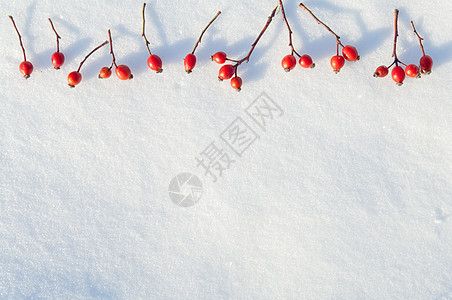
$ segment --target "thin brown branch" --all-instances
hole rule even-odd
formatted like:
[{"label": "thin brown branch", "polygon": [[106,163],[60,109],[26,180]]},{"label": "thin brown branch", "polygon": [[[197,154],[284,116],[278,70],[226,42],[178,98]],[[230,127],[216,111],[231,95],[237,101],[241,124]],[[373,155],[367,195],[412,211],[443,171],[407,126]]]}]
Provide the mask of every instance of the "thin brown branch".
[{"label": "thin brown branch", "polygon": [[221,11],[218,11],[216,15],[214,17],[208,24],[204,29],[198,39],[191,54],[194,54],[196,49],[201,41],[202,37],[211,24],[214,22],[221,13]]},{"label": "thin brown branch", "polygon": [[237,61],[228,59],[231,61],[237,62],[236,63],[234,66],[234,67],[237,71],[237,67],[241,64],[246,61],[248,64],[249,60],[249,59],[254,50],[260,39],[263,35],[272,21],[272,20],[275,15],[277,9],[279,5],[277,5],[273,10],[271,14],[268,18],[266,23],[264,27],[254,42],[251,46],[251,48],[247,55],[243,58]]},{"label": "thin brown branch", "polygon": [[27,61],[26,56],[25,50],[22,42],[22,38],[17,28],[14,20],[12,16],[11,15],[7,16],[10,18],[16,31],[19,38],[21,48],[22,48],[23,55],[24,57],[24,61]]},{"label": "thin brown branch", "polygon": [[289,34],[289,46],[291,49],[291,54],[295,53],[298,57],[301,57],[301,55],[295,51],[292,40],[292,37],[293,31],[292,31],[287,19],[286,16],[284,8],[282,1],[283,0],[279,0],[280,5],[282,14],[283,15],[283,19],[287,27]]},{"label": "thin brown branch", "polygon": [[410,22],[413,30],[417,37],[418,37],[420,46],[423,54],[425,57],[425,53],[424,48],[422,42],[423,38],[419,35],[415,28],[413,21]]},{"label": "thin brown branch", "polygon": [[85,56],[85,57],[81,62],[77,70],[77,72],[79,72],[83,64],[91,54],[92,54],[100,48],[109,43],[109,41],[104,41],[104,42],[95,48],[89,53]]},{"label": "thin brown branch", "polygon": [[[113,45],[112,43],[111,32],[109,28],[108,32],[110,47],[110,53],[112,56],[112,66],[114,65],[117,69],[117,66],[115,56],[113,50]],[[111,67],[110,68],[111,70]]]},{"label": "thin brown branch", "polygon": [[306,7],[303,3],[300,3],[299,6],[304,9],[316,20],[318,24],[322,25],[332,34],[333,34],[336,40],[337,45],[342,45],[340,46],[344,47],[342,43],[340,41],[340,36],[339,36],[328,26],[316,17],[313,12]]},{"label": "thin brown branch", "polygon": [[61,52],[59,50],[59,39],[61,39],[61,38],[58,34],[54,27],[52,20],[49,17],[48,19],[51,25],[52,29],[54,32],[56,36],[57,48],[57,52]]},{"label": "thin brown branch", "polygon": [[143,21],[142,36],[144,38],[147,50],[148,50],[149,55],[152,55],[151,51],[149,47],[150,44],[145,34],[145,11],[146,3],[143,3],[142,16]]}]

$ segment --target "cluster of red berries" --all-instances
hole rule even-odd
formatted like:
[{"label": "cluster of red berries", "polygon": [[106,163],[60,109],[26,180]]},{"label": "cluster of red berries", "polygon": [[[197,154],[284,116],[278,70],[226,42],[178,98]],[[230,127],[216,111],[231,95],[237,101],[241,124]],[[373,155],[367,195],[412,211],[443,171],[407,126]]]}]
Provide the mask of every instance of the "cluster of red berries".
[{"label": "cluster of red berries", "polygon": [[[413,20],[411,21],[411,25],[414,32],[418,38],[423,55],[420,60],[419,67],[414,64],[407,65],[398,59],[396,50],[398,33],[398,17],[399,11],[397,8],[395,11],[395,34],[394,39],[393,54],[394,60],[388,67],[384,65],[378,67],[374,73],[374,78],[383,77],[387,76],[391,67],[394,66],[391,72],[391,76],[398,86],[402,85],[405,79],[405,75],[414,78],[421,78],[421,73],[426,75],[430,74],[433,66],[433,61],[431,57],[425,54],[422,42],[423,38],[418,34],[414,26]],[[405,66],[405,69],[398,64]]]},{"label": "cluster of red berries", "polygon": [[[289,35],[289,46],[291,50],[290,54],[284,56],[281,62],[282,68],[287,72],[293,70],[298,63],[304,68],[314,68],[315,64],[310,56],[306,54],[300,55],[295,49],[292,42],[292,31],[286,16],[282,0],[278,0],[279,4],[273,9],[265,25],[252,45],[250,50],[246,56],[240,59],[229,59],[224,51],[220,51],[211,56],[211,60],[222,65],[219,70],[218,77],[219,81],[230,80],[231,85],[235,90],[240,91],[242,87],[242,78],[238,76],[238,67],[244,62],[248,62],[256,46],[276,14],[278,6],[281,10],[283,19],[287,27]],[[411,20],[411,25],[419,41],[423,55],[418,66],[414,64],[406,65],[398,59],[396,51],[398,32],[398,10],[395,9],[395,32],[393,56],[395,61],[387,67],[382,64],[374,73],[374,77],[385,77],[389,73],[389,69],[394,66],[391,73],[392,78],[398,85],[402,85],[406,75],[410,77],[420,77],[420,73],[430,74],[433,64],[432,58],[425,54],[421,38],[417,32]],[[101,68],[98,77],[102,79],[111,77],[113,65],[117,76],[120,80],[128,80],[134,78],[128,65],[117,65],[113,49],[111,31],[107,30],[109,39],[92,50],[82,61],[77,70],[69,73],[68,78],[69,86],[74,87],[82,81],[80,69],[89,56],[106,44],[110,44],[110,53],[112,57],[112,62],[110,66]],[[304,4],[300,2],[299,6],[308,12],[318,23],[326,28],[336,38],[336,55],[332,56],[330,64],[334,72],[338,73],[347,61],[356,61],[360,59],[357,49],[350,45],[343,45],[338,35],[329,27],[315,16]],[[149,68],[159,74],[163,71],[161,58],[157,55],[152,53],[149,47],[150,43],[145,35],[145,13],[146,3],[143,3],[142,14],[142,33],[149,56],[146,62]],[[191,53],[187,54],[184,60],[184,68],[188,74],[192,72],[196,64],[195,52],[205,32],[221,13],[220,10],[202,31]],[[24,58],[19,67],[20,72],[28,79],[33,70],[32,62],[27,61],[22,39],[12,16],[9,16],[18,35]],[[55,69],[59,69],[64,64],[65,58],[59,47],[59,41],[60,37],[55,29],[51,19],[49,18],[52,29],[56,36],[57,48],[50,58]],[[404,68],[398,65],[400,64],[406,67]]]}]

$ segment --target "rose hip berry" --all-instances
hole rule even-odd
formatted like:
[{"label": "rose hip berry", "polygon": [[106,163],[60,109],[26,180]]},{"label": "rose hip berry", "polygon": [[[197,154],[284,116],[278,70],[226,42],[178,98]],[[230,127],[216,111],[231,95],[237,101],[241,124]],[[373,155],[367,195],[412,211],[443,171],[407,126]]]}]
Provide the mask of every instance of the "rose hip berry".
[{"label": "rose hip berry", "polygon": [[414,78],[419,78],[420,76],[420,72],[419,67],[413,64],[409,64],[405,69],[405,72],[407,76]]},{"label": "rose hip berry", "polygon": [[224,64],[227,58],[227,54],[224,52],[220,51],[211,56],[211,60],[212,60],[218,63],[219,64]]},{"label": "rose hip berry", "polygon": [[394,81],[395,81],[398,86],[400,86],[402,85],[405,78],[405,72],[403,68],[399,66],[395,66],[392,70],[391,72],[391,76]]},{"label": "rose hip berry", "polygon": [[129,67],[125,65],[120,65],[115,68],[115,72],[118,78],[122,80],[128,80],[133,78],[133,76]]},{"label": "rose hip berry", "polygon": [[232,78],[230,82],[231,86],[238,91],[240,91],[242,86],[242,79],[240,77],[236,76]]},{"label": "rose hip berry", "polygon": [[103,67],[103,69],[102,67],[98,76],[99,78],[104,79],[109,78],[111,76],[112,72],[111,73],[111,68],[107,67]]},{"label": "rose hip berry", "polygon": [[82,79],[82,77],[81,73],[77,71],[74,71],[68,74],[68,76],[67,81],[68,79],[68,85],[73,88],[74,87],[80,83]]},{"label": "rose hip berry", "polygon": [[289,72],[293,69],[295,68],[297,62],[295,56],[293,55],[286,55],[282,60],[281,64],[284,70],[284,71]]},{"label": "rose hip berry", "polygon": [[373,76],[376,77],[384,77],[388,75],[389,71],[388,67],[387,67],[383,65],[381,66],[379,66],[376,70]]},{"label": "rose hip berry", "polygon": [[330,63],[332,68],[335,73],[339,73],[341,68],[344,66],[345,62],[345,60],[343,56],[338,55],[331,57]]},{"label": "rose hip berry", "polygon": [[220,81],[227,80],[231,78],[234,75],[235,71],[235,67],[232,65],[229,64],[222,66],[219,71],[219,75],[218,77]]},{"label": "rose hip berry", "polygon": [[304,67],[305,68],[314,68],[315,66],[315,62],[314,64],[312,58],[308,55],[304,55],[300,57],[299,62],[300,66]]},{"label": "rose hip berry", "polygon": [[424,74],[429,75],[431,72],[433,64],[433,61],[431,57],[427,55],[423,55],[420,60],[420,62],[421,72]]},{"label": "rose hip berry", "polygon": [[33,66],[31,62],[27,61],[24,61],[20,63],[19,68],[20,72],[24,75],[25,78],[28,78],[32,72],[33,70]]},{"label": "rose hip berry", "polygon": [[359,57],[357,49],[353,46],[347,45],[344,48],[343,46],[342,53],[344,58],[349,61],[355,61],[359,60]]}]

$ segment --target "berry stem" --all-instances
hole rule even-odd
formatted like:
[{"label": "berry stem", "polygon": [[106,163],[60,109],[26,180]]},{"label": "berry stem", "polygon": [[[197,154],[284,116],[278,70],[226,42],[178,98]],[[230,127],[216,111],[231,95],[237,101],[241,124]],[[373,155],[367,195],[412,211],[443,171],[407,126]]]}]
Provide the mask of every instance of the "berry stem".
[{"label": "berry stem", "polygon": [[104,41],[104,42],[95,48],[89,53],[85,56],[85,57],[81,62],[77,70],[77,72],[79,72],[83,64],[91,54],[92,54],[100,48],[109,43],[109,41]]},{"label": "berry stem", "polygon": [[413,30],[417,37],[418,37],[420,46],[423,54],[425,57],[425,53],[424,48],[422,42],[423,38],[419,35],[415,28],[414,23],[412,20],[411,23],[410,21]]},{"label": "berry stem", "polygon": [[264,27],[254,42],[251,46],[251,48],[247,55],[243,58],[239,60],[226,59],[228,60],[236,63],[234,66],[234,67],[237,71],[237,67],[246,61],[248,64],[249,60],[249,59],[254,50],[260,39],[263,35],[272,21],[272,20],[275,15],[277,9],[279,5],[277,5],[273,10],[271,14],[268,18],[266,23]]},{"label": "berry stem", "polygon": [[24,57],[24,61],[27,61],[26,56],[25,50],[22,42],[22,38],[17,28],[14,20],[12,16],[11,15],[7,16],[10,18],[16,31],[19,38],[21,48],[22,48],[23,55]]},{"label": "berry stem", "polygon": [[[300,3],[299,6],[304,9],[316,20],[318,24],[323,25],[329,32],[333,34],[336,40],[338,50],[339,48],[339,45],[343,47],[344,47],[343,45],[340,41],[340,36],[339,36],[329,27],[315,16],[313,12],[306,7],[303,3]],[[338,51],[337,50],[339,56],[339,50]]]},{"label": "berry stem", "polygon": [[143,21],[142,36],[144,38],[147,50],[148,50],[149,55],[152,55],[151,51],[149,47],[150,44],[145,34],[145,11],[146,3],[143,3],[142,16]]},{"label": "berry stem", "polygon": [[112,65],[110,66],[110,70],[111,69],[113,65],[117,68],[117,66],[115,56],[113,50],[113,45],[112,43],[111,32],[109,28],[108,32],[110,48],[110,53],[112,56]]},{"label": "berry stem", "polygon": [[282,1],[283,0],[279,0],[280,5],[282,14],[283,15],[283,19],[287,27],[289,34],[289,46],[291,49],[291,53],[293,56],[294,52],[298,57],[301,57],[301,55],[295,51],[292,41],[292,37],[293,31],[292,31],[290,26],[287,20],[284,8]]},{"label": "berry stem", "polygon": [[196,49],[201,41],[202,37],[211,24],[214,22],[221,13],[221,11],[218,11],[216,15],[214,17],[203,30],[200,35],[197,41],[191,54],[194,54]]},{"label": "berry stem", "polygon": [[48,19],[51,25],[52,29],[54,32],[56,36],[57,46],[57,51],[55,52],[60,52],[59,49],[59,39],[61,39],[61,38],[58,34],[54,27],[52,20],[49,17]]}]

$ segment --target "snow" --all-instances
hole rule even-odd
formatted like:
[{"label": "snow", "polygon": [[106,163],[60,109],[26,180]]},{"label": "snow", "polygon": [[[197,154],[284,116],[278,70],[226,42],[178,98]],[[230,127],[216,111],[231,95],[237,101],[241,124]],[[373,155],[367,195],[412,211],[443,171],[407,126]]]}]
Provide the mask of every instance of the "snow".
[{"label": "snow", "polygon": [[[217,82],[218,65],[208,60],[210,55],[223,49],[232,58],[244,57],[277,1],[151,1],[147,7],[147,33],[153,52],[162,57],[164,72],[157,75],[146,67],[147,54],[141,34],[141,3],[102,0],[95,2],[12,1],[2,4],[1,11],[14,16],[30,60],[36,67],[29,80],[23,79],[17,68],[23,57],[13,28],[7,16],[1,17],[0,48],[0,260],[0,298],[210,299],[215,298],[258,299],[452,299],[452,103],[449,96],[452,43],[451,3],[442,1],[421,2],[384,0],[376,2],[321,0],[303,2],[348,43],[356,46],[362,58],[358,63],[347,63],[338,76],[332,72],[328,62],[335,50],[334,38],[291,0],[284,1],[296,48],[312,56],[317,66],[312,71],[297,67],[287,75],[280,66],[280,59],[289,52],[286,29],[280,13],[275,17],[248,62],[238,68],[245,85],[240,93],[233,91],[228,82]],[[398,57],[413,64],[421,57],[418,42],[409,25],[411,18],[424,39],[425,50],[435,61],[432,75],[408,80],[398,88],[390,78],[376,79],[371,76],[377,66],[390,63],[393,43],[393,9],[400,8]],[[117,61],[130,67],[135,79],[123,82],[113,76],[107,80],[97,80],[98,69],[111,63],[107,46],[92,55],[82,69],[82,84],[70,90],[65,79],[91,49],[107,39],[107,29],[111,28]],[[183,171],[197,175],[203,183],[203,195],[192,207],[181,207],[172,202],[167,190],[172,179]],[[238,117],[250,125],[260,137],[239,157],[222,140],[220,134]],[[214,182],[195,161],[212,141],[236,161]],[[246,113],[247,108],[264,93],[283,110],[262,130]],[[223,13],[207,32],[196,53],[199,62],[190,76],[183,71],[183,57],[190,52],[202,29],[219,9]],[[61,38],[61,49],[67,58],[60,71],[53,70],[49,58],[55,50],[55,37],[46,18],[51,17]]]}]

